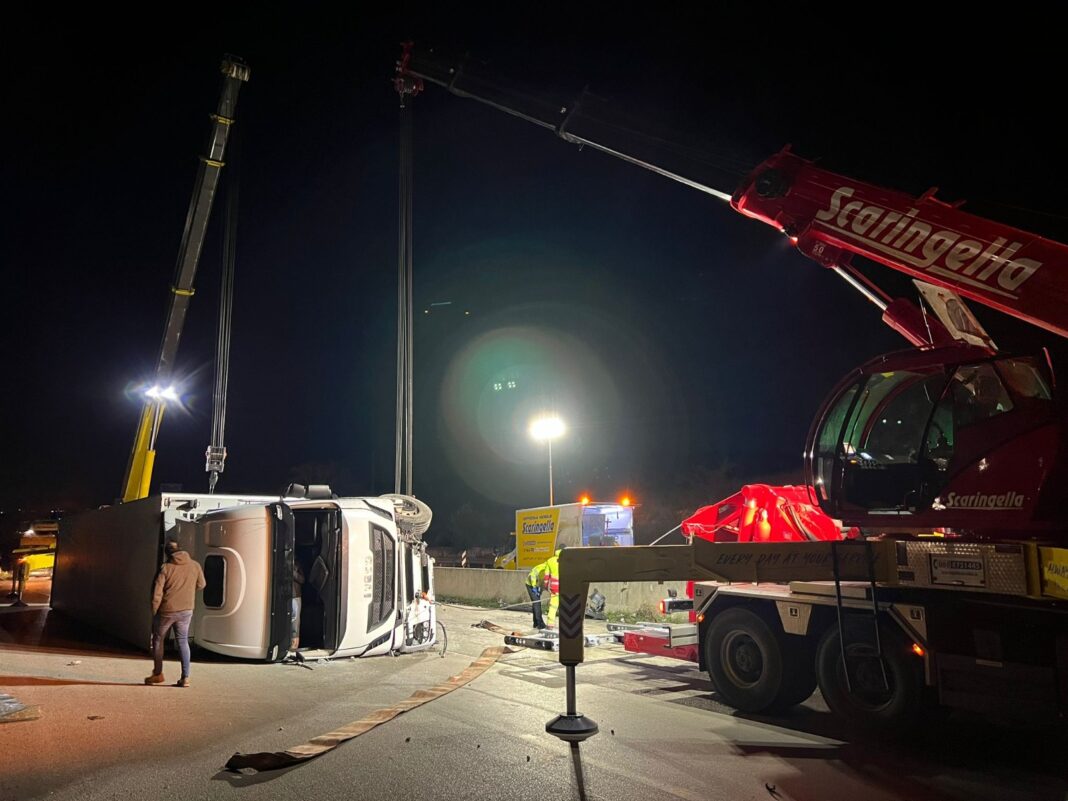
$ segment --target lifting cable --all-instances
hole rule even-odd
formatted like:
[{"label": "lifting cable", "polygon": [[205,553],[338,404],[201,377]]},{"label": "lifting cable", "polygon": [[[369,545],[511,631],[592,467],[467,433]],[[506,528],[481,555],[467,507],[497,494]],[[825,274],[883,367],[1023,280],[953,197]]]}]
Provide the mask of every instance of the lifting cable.
[{"label": "lifting cable", "polygon": [[220,475],[224,471],[227,452],[224,444],[231,340],[232,310],[236,256],[236,241],[239,201],[240,138],[235,130],[232,143],[229,169],[226,179],[227,202],[223,249],[223,261],[216,346],[212,428],[211,441],[207,449],[205,469],[209,474],[209,493],[213,493]]},{"label": "lifting cable", "polygon": [[394,479],[394,493],[413,495],[413,451],[413,311],[412,196],[413,190],[412,99],[424,88],[421,80],[407,75],[407,62],[410,57],[411,43],[407,43],[393,83],[399,98],[399,119],[400,125],[399,148],[398,270],[396,415]]}]

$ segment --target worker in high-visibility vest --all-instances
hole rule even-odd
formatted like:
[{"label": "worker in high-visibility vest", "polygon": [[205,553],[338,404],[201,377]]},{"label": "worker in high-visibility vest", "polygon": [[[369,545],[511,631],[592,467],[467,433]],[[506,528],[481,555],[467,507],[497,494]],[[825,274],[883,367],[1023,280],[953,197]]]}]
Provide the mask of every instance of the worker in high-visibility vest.
[{"label": "worker in high-visibility vest", "polygon": [[544,564],[546,568],[545,573],[545,584],[551,595],[546,620],[550,627],[555,626],[559,605],[559,579],[560,575],[559,556],[566,546],[561,545],[556,551]]},{"label": "worker in high-visibility vest", "polygon": [[529,596],[531,600],[534,628],[540,631],[546,628],[546,624],[542,612],[541,596],[548,567],[547,561],[534,566],[528,573],[525,584]]}]

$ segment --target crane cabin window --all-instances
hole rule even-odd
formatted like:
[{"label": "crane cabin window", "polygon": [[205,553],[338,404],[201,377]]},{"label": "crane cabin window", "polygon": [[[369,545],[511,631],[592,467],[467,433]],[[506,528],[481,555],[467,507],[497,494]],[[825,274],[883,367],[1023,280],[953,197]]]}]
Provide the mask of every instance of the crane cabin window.
[{"label": "crane cabin window", "polygon": [[918,493],[923,484],[921,461],[927,449],[928,432],[948,382],[944,371],[918,371],[900,370],[869,375],[858,395],[842,432],[839,454],[842,465],[842,494],[845,504],[871,511],[901,512],[914,508],[919,501]]}]

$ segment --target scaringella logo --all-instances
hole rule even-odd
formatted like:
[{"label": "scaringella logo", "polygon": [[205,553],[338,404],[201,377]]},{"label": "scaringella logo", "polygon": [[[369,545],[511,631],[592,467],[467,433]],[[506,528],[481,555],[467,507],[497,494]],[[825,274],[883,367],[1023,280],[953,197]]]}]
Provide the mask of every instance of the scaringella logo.
[{"label": "scaringella logo", "polygon": [[1027,497],[1014,491],[1001,494],[990,494],[978,493],[968,494],[948,493],[944,500],[935,505],[947,509],[1020,510],[1021,510]]},{"label": "scaringella logo", "polygon": [[554,525],[552,521],[547,521],[545,522],[524,522],[522,528],[522,533],[526,535],[531,534],[540,534],[549,533],[554,530]]},{"label": "scaringella logo", "polygon": [[918,217],[918,209],[912,208],[902,211],[888,209],[854,198],[856,188],[843,186],[834,191],[827,208],[816,213],[816,219],[830,228],[906,264],[970,286],[981,288],[999,295],[1016,298],[1018,289],[1042,266],[1042,262],[1031,259],[1014,257],[1023,245],[998,237],[988,243],[969,238],[960,231],[942,230]]}]

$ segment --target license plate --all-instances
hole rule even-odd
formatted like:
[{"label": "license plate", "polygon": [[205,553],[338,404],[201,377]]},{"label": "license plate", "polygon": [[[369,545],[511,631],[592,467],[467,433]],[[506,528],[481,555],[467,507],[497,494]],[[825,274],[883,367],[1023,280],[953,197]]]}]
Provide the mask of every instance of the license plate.
[{"label": "license plate", "polygon": [[986,587],[984,560],[980,557],[974,556],[956,556],[931,554],[929,557],[931,582],[935,584],[962,586]]}]

